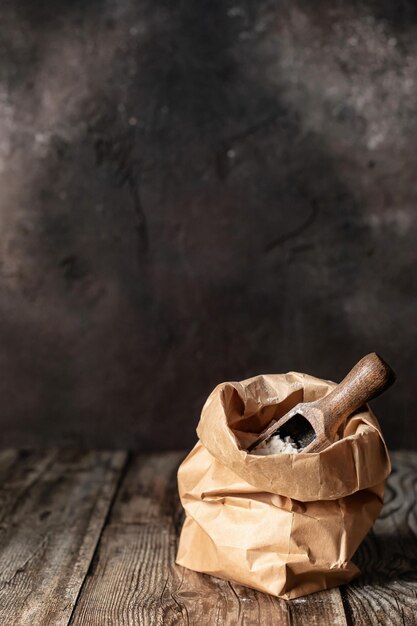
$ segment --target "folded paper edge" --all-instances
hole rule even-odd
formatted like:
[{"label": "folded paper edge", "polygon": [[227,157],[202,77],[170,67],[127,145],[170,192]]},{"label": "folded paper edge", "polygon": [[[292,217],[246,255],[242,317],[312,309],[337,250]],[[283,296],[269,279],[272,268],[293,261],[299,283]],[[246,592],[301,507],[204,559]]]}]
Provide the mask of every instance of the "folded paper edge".
[{"label": "folded paper edge", "polygon": [[[274,383],[283,387],[281,400],[285,400],[297,384],[305,388],[331,391],[335,383],[297,372],[290,372],[286,374],[256,376],[240,382],[222,383],[216,386],[204,405],[197,429],[197,435],[203,444],[213,456],[247,482],[258,486],[261,482],[265,489],[277,494],[303,501],[326,500],[335,500],[376,485],[385,480],[392,470],[387,448],[377,419],[370,409],[354,415],[347,422],[352,424],[357,423],[356,432],[335,443],[322,452],[314,454],[299,454],[264,457],[250,455],[244,450],[239,449],[239,442],[228,425],[222,398],[223,389],[231,387],[244,396],[246,383],[262,382],[266,377],[269,387]],[[342,468],[338,468],[337,459],[341,455],[347,459]],[[296,477],[294,481],[288,481],[288,461],[291,466],[291,474]],[[358,429],[361,424],[368,426],[359,433]],[[340,469],[339,473],[330,472],[329,468]]]}]

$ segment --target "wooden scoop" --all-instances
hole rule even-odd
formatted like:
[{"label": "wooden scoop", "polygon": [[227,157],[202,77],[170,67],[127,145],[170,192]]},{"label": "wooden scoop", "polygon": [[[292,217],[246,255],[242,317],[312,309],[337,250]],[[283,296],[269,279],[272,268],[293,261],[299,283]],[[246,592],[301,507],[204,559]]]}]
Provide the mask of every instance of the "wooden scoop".
[{"label": "wooden scoop", "polygon": [[370,353],[359,361],[341,382],[326,396],[318,400],[307,403],[300,403],[282,417],[268,426],[248,448],[248,453],[273,435],[278,435],[283,439],[288,436],[294,441],[298,448],[304,452],[319,452],[335,441],[338,429],[345,419],[366,403],[380,394],[393,384],[396,377],[394,372],[384,360],[375,353]]}]

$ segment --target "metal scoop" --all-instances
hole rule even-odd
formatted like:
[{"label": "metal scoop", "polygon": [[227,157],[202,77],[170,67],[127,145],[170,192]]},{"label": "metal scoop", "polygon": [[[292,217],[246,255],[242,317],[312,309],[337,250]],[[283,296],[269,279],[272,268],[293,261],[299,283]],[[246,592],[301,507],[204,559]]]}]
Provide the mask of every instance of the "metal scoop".
[{"label": "metal scoop", "polygon": [[395,374],[388,364],[375,353],[370,353],[359,361],[341,382],[326,396],[316,401],[298,404],[284,416],[270,424],[248,448],[249,453],[261,443],[274,435],[278,435],[283,439],[289,435],[301,452],[319,452],[335,441],[338,429],[347,417],[369,401],[379,395],[392,385],[396,378]]}]

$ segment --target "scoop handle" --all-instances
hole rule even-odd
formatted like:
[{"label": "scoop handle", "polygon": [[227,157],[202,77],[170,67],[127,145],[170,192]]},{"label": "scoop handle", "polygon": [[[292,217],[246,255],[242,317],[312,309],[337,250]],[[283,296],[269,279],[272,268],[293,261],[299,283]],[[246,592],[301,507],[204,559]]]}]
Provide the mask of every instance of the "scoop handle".
[{"label": "scoop handle", "polygon": [[329,435],[334,435],[342,422],[350,415],[363,405],[379,395],[394,383],[396,376],[390,366],[379,356],[375,353],[370,353],[361,359],[338,385],[325,397],[314,402],[314,406],[323,412],[324,430]]}]

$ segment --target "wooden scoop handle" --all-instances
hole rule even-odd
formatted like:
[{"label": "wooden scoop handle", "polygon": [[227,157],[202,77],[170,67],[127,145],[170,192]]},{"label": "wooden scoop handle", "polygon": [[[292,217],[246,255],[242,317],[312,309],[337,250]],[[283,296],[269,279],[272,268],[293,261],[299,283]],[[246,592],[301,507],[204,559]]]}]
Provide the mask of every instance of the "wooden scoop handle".
[{"label": "wooden scoop handle", "polygon": [[323,426],[327,436],[333,436],[342,422],[350,415],[367,402],[379,395],[395,382],[396,375],[386,362],[375,353],[370,353],[361,359],[338,385],[334,388],[332,392],[323,398],[311,403],[323,412]]}]

